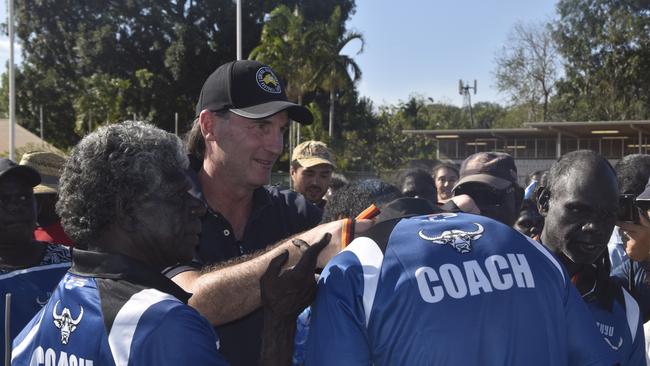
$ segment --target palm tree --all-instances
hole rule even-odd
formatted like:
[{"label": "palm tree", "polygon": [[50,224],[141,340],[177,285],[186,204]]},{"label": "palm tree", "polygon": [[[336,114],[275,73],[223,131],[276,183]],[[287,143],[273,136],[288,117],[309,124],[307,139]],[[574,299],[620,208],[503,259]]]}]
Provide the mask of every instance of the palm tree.
[{"label": "palm tree", "polygon": [[345,87],[355,83],[361,78],[362,73],[360,68],[351,56],[341,54],[342,49],[355,40],[361,41],[361,46],[357,53],[360,54],[363,50],[365,42],[362,34],[357,32],[346,32],[342,20],[340,8],[337,6],[333,12],[328,22],[320,24],[320,31],[317,32],[318,37],[317,41],[313,46],[315,56],[315,61],[320,65],[314,75],[313,80],[323,89],[328,92],[330,97],[329,114],[329,136],[332,137],[335,112],[335,107],[337,96],[337,92]]},{"label": "palm tree", "polygon": [[[314,89],[312,79],[314,72],[313,55],[311,47],[315,33],[315,29],[307,23],[296,7],[294,12],[284,5],[280,5],[270,13],[270,18],[263,27],[260,44],[250,52],[249,58],[257,60],[272,66],[281,76],[285,78],[286,84],[285,88],[288,98],[302,105],[303,101],[303,95]],[[300,126],[292,122],[289,129],[289,153],[300,141]]]},{"label": "palm tree", "polygon": [[302,96],[314,88],[310,83],[314,72],[314,66],[311,61],[310,55],[312,55],[310,43],[312,42],[313,33],[309,28],[303,17],[297,10],[293,12],[284,5],[280,5],[270,13],[270,18],[263,27],[260,44],[250,52],[249,58],[257,60],[272,66],[282,77],[286,78],[286,90],[288,98],[302,105]]}]

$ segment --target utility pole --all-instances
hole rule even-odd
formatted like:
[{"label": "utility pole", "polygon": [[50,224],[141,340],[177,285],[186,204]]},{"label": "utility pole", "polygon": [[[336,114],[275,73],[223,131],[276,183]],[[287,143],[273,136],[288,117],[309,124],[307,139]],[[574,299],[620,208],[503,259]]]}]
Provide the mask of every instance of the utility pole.
[{"label": "utility pole", "polygon": [[41,104],[39,107],[39,113],[40,131],[40,137],[42,141],[44,138],[44,134],[43,130],[44,128],[43,113],[43,109]]},{"label": "utility pole", "polygon": [[242,7],[241,0],[236,0],[236,44],[237,60],[242,60]]},{"label": "utility pole", "polygon": [[9,157],[11,160],[15,160],[15,126],[16,122],[15,109],[15,85],[14,62],[14,0],[8,0],[8,27],[10,47],[9,62],[9,114],[10,136],[10,140]]},{"label": "utility pole", "polygon": [[178,137],[178,114],[176,111],[175,116],[175,133]]}]

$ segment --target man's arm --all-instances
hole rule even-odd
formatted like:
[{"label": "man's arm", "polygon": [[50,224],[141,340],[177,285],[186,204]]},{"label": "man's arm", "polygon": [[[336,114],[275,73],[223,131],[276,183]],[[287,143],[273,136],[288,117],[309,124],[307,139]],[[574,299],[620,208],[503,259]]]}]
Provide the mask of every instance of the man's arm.
[{"label": "man's arm", "polygon": [[[343,219],[318,226],[294,237],[281,242],[270,249],[253,257],[247,256],[235,262],[220,266],[208,268],[201,271],[191,271],[180,273],[171,279],[185,290],[193,294],[189,301],[190,305],[196,309],[214,325],[220,325],[240,318],[250,313],[261,306],[261,299],[259,282],[262,275],[266,270],[271,260],[279,255],[284,251],[288,251],[288,259],[285,266],[290,267],[296,264],[301,255],[300,249],[292,243],[292,238],[299,238],[310,244],[316,243],[325,233],[333,234],[330,242],[318,257],[318,267],[322,268],[341,248],[341,235]],[[362,232],[366,230],[373,224],[369,221],[358,221],[355,227],[357,232]]]},{"label": "man's arm", "polygon": [[[363,297],[364,275],[361,263],[356,255],[350,250],[346,250],[335,257],[323,271],[318,283],[318,290],[315,301],[312,307],[312,315],[305,357],[305,365],[312,366],[341,364],[348,365],[366,366],[372,364],[372,353],[367,340],[366,317],[364,306],[361,301]],[[354,241],[351,246],[355,245]]]},{"label": "man's arm", "polygon": [[305,251],[298,263],[292,268],[282,272],[282,266],[288,257],[288,253],[285,252],[272,260],[260,281],[261,290],[264,313],[263,344],[260,360],[260,364],[266,366],[283,366],[291,364],[294,351],[294,342],[296,331],[296,319],[302,310],[308,307],[314,300],[316,289],[316,282],[314,276],[317,259],[319,252],[324,249],[329,241],[329,234],[326,234],[319,242],[310,246],[303,242],[296,243]]}]

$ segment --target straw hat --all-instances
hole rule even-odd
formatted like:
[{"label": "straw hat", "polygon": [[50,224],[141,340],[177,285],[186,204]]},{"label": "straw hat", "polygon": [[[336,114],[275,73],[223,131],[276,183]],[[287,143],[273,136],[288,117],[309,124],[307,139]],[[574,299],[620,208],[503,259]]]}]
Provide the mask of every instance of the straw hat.
[{"label": "straw hat", "polygon": [[54,194],[58,193],[58,184],[61,170],[65,162],[65,158],[55,153],[49,152],[31,152],[23,155],[19,164],[33,168],[41,175],[41,183],[34,188],[34,194],[54,193]]}]

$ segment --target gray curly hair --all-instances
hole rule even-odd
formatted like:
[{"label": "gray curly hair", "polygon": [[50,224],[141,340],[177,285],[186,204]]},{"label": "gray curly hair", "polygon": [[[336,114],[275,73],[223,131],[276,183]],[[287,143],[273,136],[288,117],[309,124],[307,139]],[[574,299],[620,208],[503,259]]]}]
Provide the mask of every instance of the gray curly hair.
[{"label": "gray curly hair", "polygon": [[122,123],[104,126],[82,139],[74,148],[70,157],[65,163],[60,181],[59,199],[56,205],[56,209],[66,233],[81,247],[86,248],[91,240],[98,236],[105,227],[116,219],[117,209],[121,206],[121,212],[130,216],[135,206],[144,198],[157,191],[163,189],[166,183],[165,175],[188,167],[188,162],[181,140],[175,135],[143,122],[126,121]]}]

